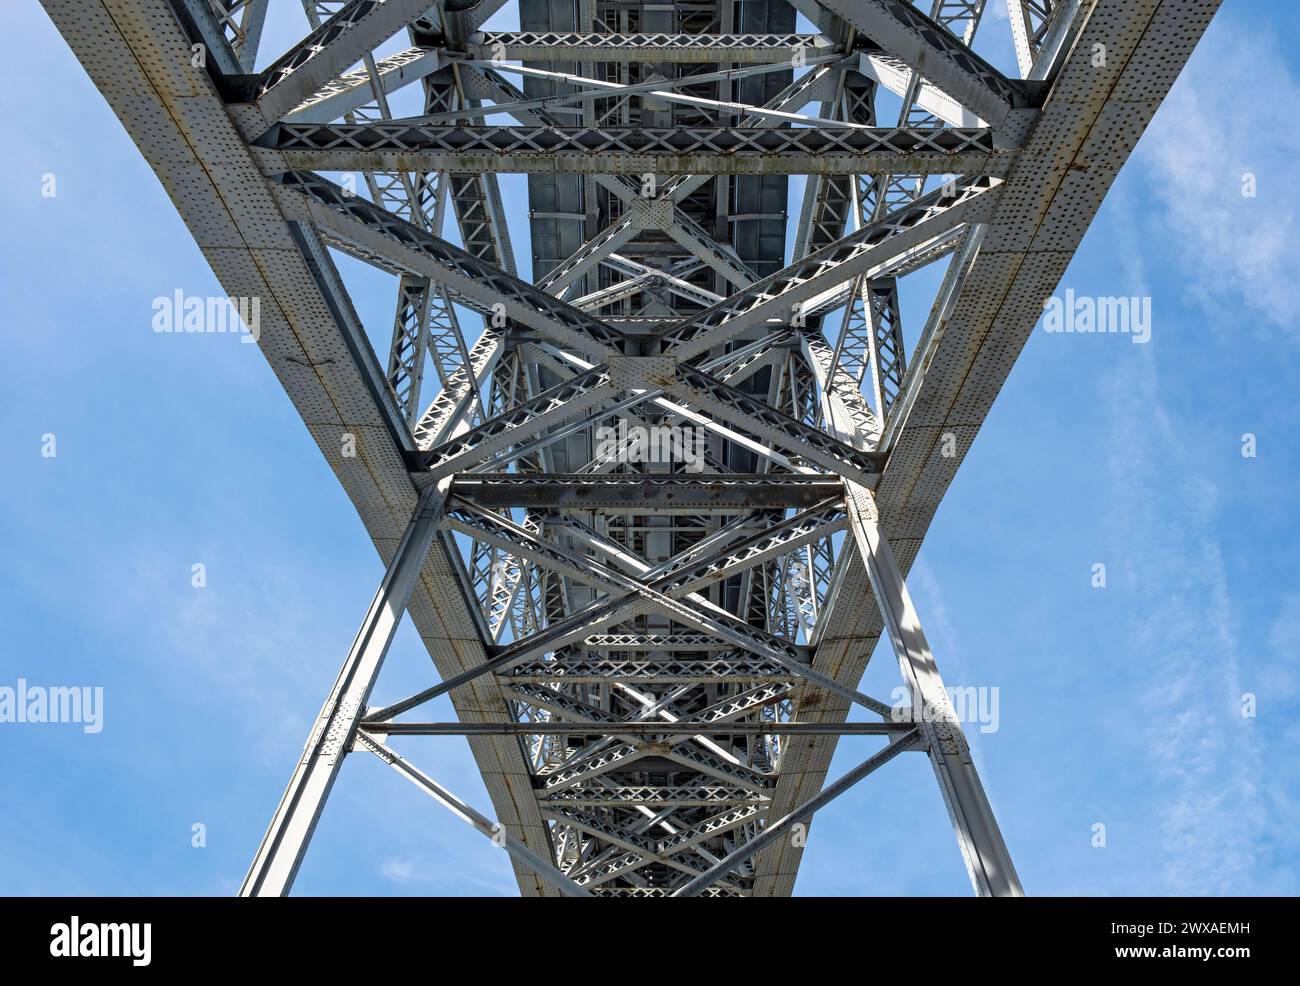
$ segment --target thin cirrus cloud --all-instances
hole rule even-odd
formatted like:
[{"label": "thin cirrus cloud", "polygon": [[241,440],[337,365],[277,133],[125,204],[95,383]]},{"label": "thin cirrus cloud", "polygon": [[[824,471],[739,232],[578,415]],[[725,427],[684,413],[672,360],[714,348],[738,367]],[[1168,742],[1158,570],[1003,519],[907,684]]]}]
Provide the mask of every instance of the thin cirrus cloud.
[{"label": "thin cirrus cloud", "polygon": [[[1257,324],[1286,330],[1294,340],[1300,338],[1295,317],[1300,271],[1300,257],[1291,238],[1296,224],[1295,161],[1300,158],[1300,136],[1292,126],[1281,125],[1278,108],[1300,105],[1300,84],[1271,40],[1257,30],[1247,31],[1243,21],[1221,18],[1213,22],[1201,48],[1214,51],[1214,58],[1194,58],[1169,95],[1137,151],[1135,160],[1144,166],[1158,210],[1158,219],[1172,235],[1168,239],[1187,265],[1189,291],[1209,309],[1221,314],[1225,301],[1250,313]],[[1255,197],[1244,194],[1253,179]]]},{"label": "thin cirrus cloud", "polygon": [[[1195,480],[1192,451],[1181,436],[1187,432],[1162,403],[1155,355],[1147,349],[1118,366],[1106,399],[1112,415],[1109,479],[1114,489],[1131,491],[1126,509],[1113,513],[1114,542],[1125,546],[1122,565],[1113,566],[1115,589],[1131,600],[1125,629],[1134,673],[1145,686],[1128,712],[1143,723],[1142,762],[1131,767],[1148,779],[1146,804],[1131,806],[1144,822],[1155,826],[1153,849],[1131,876],[1139,893],[1159,892],[1184,895],[1223,894],[1251,885],[1264,833],[1264,819],[1256,793],[1264,763],[1250,723],[1239,712],[1243,688],[1230,588],[1221,547],[1215,533],[1219,494],[1213,483]],[[1187,484],[1162,484],[1161,476],[1173,473],[1193,478]]]}]

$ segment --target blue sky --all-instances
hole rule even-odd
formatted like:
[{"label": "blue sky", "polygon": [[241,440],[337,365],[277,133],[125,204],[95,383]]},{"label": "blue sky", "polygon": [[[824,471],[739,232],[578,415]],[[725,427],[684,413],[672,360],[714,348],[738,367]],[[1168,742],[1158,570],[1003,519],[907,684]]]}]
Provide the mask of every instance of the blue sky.
[{"label": "blue sky", "polygon": [[[1082,294],[1152,297],[1152,339],[1034,333],[937,516],[909,583],[947,684],[999,688],[1000,730],[970,736],[991,798],[1029,894],[1297,894],[1300,603],[1297,521],[1300,251],[1294,248],[1300,143],[1284,112],[1300,103],[1299,10],[1264,0],[1229,0],[1105,203],[1062,285]],[[0,894],[231,894],[236,888],[382,570],[355,514],[258,350],[229,336],[157,335],[149,328],[155,296],[221,292],[157,180],[37,5],[5,4],[11,44],[0,73],[6,118],[0,187],[8,234],[0,242],[0,457],[6,481],[0,485],[0,682],[104,687],[104,730],[91,736],[70,725],[0,724]],[[295,886],[304,894],[514,894],[505,855],[372,758],[350,758]],[[970,890],[928,763],[906,755],[819,814],[795,892],[802,894],[966,894]],[[463,741],[446,737],[403,746],[438,779],[486,812],[491,808]],[[382,702],[428,684],[429,662],[409,624],[402,626],[375,697]],[[388,333],[392,290],[383,278],[343,265],[373,337]],[[301,31],[279,0],[264,52],[271,57]],[[882,697],[898,683],[891,655],[881,649],[863,684]],[[521,180],[504,185],[518,254],[527,257]],[[980,49],[1002,65],[1010,55],[1005,18],[990,18]],[[840,773],[868,754],[866,740],[844,740],[831,772]],[[920,325],[928,299],[921,284],[904,299],[910,332]],[[1090,586],[1094,563],[1107,565],[1107,588]],[[1240,715],[1242,693],[1257,696],[1257,717]],[[1243,173],[1257,176],[1258,197],[1241,196]],[[191,587],[193,564],[207,566],[207,588]],[[57,457],[41,457],[44,434],[57,435]],[[41,197],[43,174],[57,176],[57,196]],[[1256,435],[1258,456],[1242,457],[1243,434]],[[191,846],[193,824],[206,825],[206,847]],[[1106,847],[1092,846],[1094,824],[1106,825]]]}]

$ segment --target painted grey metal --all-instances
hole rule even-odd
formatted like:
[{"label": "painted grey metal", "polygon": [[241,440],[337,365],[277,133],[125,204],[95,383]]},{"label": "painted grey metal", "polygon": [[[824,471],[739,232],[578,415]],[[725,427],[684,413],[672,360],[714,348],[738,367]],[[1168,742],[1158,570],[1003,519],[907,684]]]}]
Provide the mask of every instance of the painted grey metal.
[{"label": "painted grey metal", "polygon": [[861,31],[915,71],[919,72],[995,128],[1000,128],[1015,109],[1029,106],[1036,101],[1031,89],[1019,80],[1009,79],[964,44],[955,35],[917,8],[900,0],[818,0],[821,5]]},{"label": "painted grey metal", "polygon": [[367,702],[437,530],[438,497],[431,492],[422,497],[375,595],[336,681],[311,730],[303,752],[241,888],[240,896],[280,896],[288,893],[335,780],[352,743]]},{"label": "painted grey metal", "polygon": [[782,837],[797,825],[808,822],[814,813],[882,766],[898,754],[912,747],[919,740],[919,730],[914,726],[897,735],[885,748],[863,762],[790,813],[766,825],[761,833],[737,848],[729,855],[704,873],[673,891],[671,896],[696,896],[721,876],[727,873],[777,839]]},{"label": "painted grey metal", "polygon": [[717,64],[787,63],[801,51],[805,58],[810,54],[819,54],[831,47],[822,35],[774,34],[629,34],[497,31],[475,34],[469,38],[468,51],[480,58],[555,60],[594,62],[636,61],[643,63],[671,62]]},{"label": "painted grey metal", "polygon": [[[706,735],[732,736],[742,734],[835,735],[887,735],[910,732],[916,728],[912,721],[859,723],[769,722],[723,723],[684,721],[644,723],[619,723],[617,729],[621,733],[645,736]],[[536,723],[395,722],[386,721],[367,723],[365,731],[372,734],[433,736],[486,734],[497,735],[587,735],[604,732],[591,723],[545,721]]]},{"label": "painted grey metal", "polygon": [[[976,893],[1015,896],[1022,889],[909,596],[904,576],[959,461],[936,451],[949,428],[967,447],[1105,191],[1218,5],[1212,0],[1012,0],[1010,32],[1024,79],[1007,78],[970,50],[985,0],[796,0],[817,33],[800,35],[790,3],[516,0],[517,26],[484,29],[504,0],[303,0],[307,36],[254,73],[265,0],[43,0],[57,25],[157,172],[229,293],[265,299],[260,346],[391,568],[251,869],[244,893],[287,892],[344,754],[372,752],[506,850],[525,895],[778,895],[791,893],[804,844],[790,834],[843,791],[903,751],[929,757]],[[463,736],[484,776],[497,820],[476,811],[383,743],[385,736]],[[364,705],[406,599],[436,669],[425,688],[381,709]],[[392,276],[398,299],[392,323],[364,328],[331,256],[337,250]],[[888,633],[911,704],[895,709],[858,689],[880,634]],[[911,274],[943,259],[949,267],[912,347],[898,317]],[[527,195],[531,264],[516,264],[498,175],[514,171]],[[864,735],[893,740],[837,782],[825,782],[838,739]],[[786,243],[790,174],[807,177],[793,244]],[[459,722],[417,721],[418,708],[445,694]],[[167,56],[198,43],[210,53],[203,67]],[[897,127],[877,128],[877,101],[900,106]],[[360,172],[361,185],[317,172],[335,168]],[[1096,43],[1108,45],[1107,66],[1089,64]]]},{"label": "painted grey metal", "polygon": [[[996,145],[992,131],[985,128],[876,128],[824,125],[785,129],[770,127],[747,131],[736,128],[577,128],[455,125],[443,126],[395,121],[369,124],[279,124],[256,141],[292,170],[351,171],[477,171],[603,174],[690,173],[699,175],[896,173],[1001,175],[1010,164],[1011,154]],[[707,106],[715,112],[729,107],[715,102]]]},{"label": "painted grey metal", "polygon": [[673,474],[638,476],[622,474],[578,474],[555,475],[485,474],[457,476],[449,492],[491,509],[512,506],[581,511],[629,511],[635,513],[648,509],[660,513],[738,512],[747,508],[807,507],[842,494],[841,482],[821,475],[779,474],[730,475],[702,478]]},{"label": "painted grey metal", "polygon": [[912,697],[911,705],[941,789],[973,887],[979,896],[1023,896],[1023,892],[1013,863],[970,754],[970,750],[925,637],[905,583],[886,540],[868,514],[864,496],[851,495],[849,507],[855,538],[866,562],[876,599],[886,623],[904,680]]},{"label": "painted grey metal", "polygon": [[512,855],[568,896],[591,897],[590,893],[556,868],[552,862],[541,857],[503,829],[499,822],[493,822],[459,798],[446,788],[411,764],[408,760],[384,744],[382,737],[371,735],[375,730],[358,732],[355,742],[356,747],[371,752],[489,839],[495,840]]}]

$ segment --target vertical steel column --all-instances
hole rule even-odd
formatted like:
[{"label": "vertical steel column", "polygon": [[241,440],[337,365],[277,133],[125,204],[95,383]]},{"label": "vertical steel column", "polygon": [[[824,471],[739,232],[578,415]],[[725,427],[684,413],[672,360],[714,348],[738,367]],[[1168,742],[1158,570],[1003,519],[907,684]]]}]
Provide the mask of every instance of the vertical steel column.
[{"label": "vertical steel column", "polygon": [[981,896],[1024,896],[1019,879],[970,755],[969,747],[948,697],[903,578],[890,549],[874,519],[867,491],[846,483],[846,503],[852,529],[864,559],[872,587],[911,696],[913,716],[928,742],[928,750],[975,892]]},{"label": "vertical steel column", "polygon": [[303,752],[241,888],[239,896],[282,896],[288,893],[344,757],[349,749],[370,693],[425,560],[437,528],[439,494],[433,486],[421,498],[364,619],[333,688],[314,725]]}]

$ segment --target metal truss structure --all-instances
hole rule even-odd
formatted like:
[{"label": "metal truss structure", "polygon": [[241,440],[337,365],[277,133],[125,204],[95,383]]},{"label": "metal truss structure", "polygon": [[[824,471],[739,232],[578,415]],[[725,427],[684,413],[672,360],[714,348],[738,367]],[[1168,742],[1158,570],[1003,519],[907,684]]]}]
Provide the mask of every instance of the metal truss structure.
[{"label": "metal truss structure", "polygon": [[[155,170],[229,295],[261,298],[260,347],[362,519],[387,569],[243,885],[245,895],[286,894],[346,756],[372,754],[508,850],[524,895],[730,896],[791,894],[812,814],[898,755],[929,759],[976,893],[1018,896],[1022,889],[904,580],[948,485],[1104,195],[1215,12],[1219,0],[1005,0],[1020,73],[1009,78],[971,50],[977,30],[1008,30],[979,0],[518,0],[519,31],[484,29],[504,0],[302,0],[308,34],[280,58],[257,60],[268,0],[42,0],[53,20]],[[429,734],[466,736],[491,798],[494,820],[459,799],[394,747]],[[374,352],[334,262],[340,252],[393,275],[396,300],[389,353]],[[402,614],[409,613],[433,661],[427,689],[381,708],[369,699]],[[912,705],[898,710],[858,689],[880,634],[886,632]],[[497,175],[526,174],[532,281],[517,269]],[[905,337],[899,297],[912,273],[943,265],[928,320]],[[829,783],[830,759],[842,736],[877,737],[878,750]],[[789,176],[803,176],[801,210],[787,243]],[[460,721],[429,722],[426,703],[447,694]]]}]

